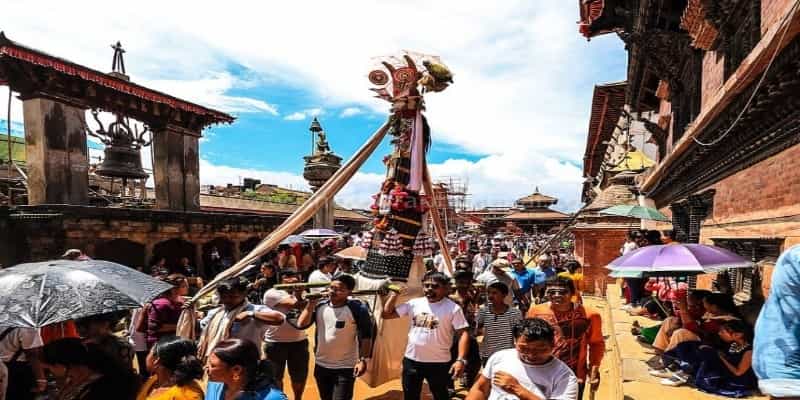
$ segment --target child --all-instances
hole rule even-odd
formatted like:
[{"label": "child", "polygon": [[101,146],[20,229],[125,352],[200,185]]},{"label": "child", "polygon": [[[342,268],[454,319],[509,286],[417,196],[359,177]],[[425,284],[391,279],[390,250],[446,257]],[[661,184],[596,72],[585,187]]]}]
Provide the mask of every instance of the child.
[{"label": "child", "polygon": [[514,339],[511,333],[516,323],[522,320],[522,315],[519,309],[507,305],[504,301],[509,292],[508,286],[501,282],[496,282],[491,284],[487,288],[487,296],[488,304],[481,307],[478,313],[476,324],[476,336],[483,334],[483,339],[480,345],[480,355],[483,365],[493,353],[501,350],[514,348]]},{"label": "child", "polygon": [[700,389],[707,392],[724,396],[735,397],[744,397],[750,395],[756,386],[756,377],[752,368],[752,346],[749,333],[750,327],[744,322],[740,320],[731,320],[723,323],[719,331],[719,338],[730,346],[723,351],[718,351],[708,346],[702,346],[700,356],[702,360],[695,376],[695,385]]}]

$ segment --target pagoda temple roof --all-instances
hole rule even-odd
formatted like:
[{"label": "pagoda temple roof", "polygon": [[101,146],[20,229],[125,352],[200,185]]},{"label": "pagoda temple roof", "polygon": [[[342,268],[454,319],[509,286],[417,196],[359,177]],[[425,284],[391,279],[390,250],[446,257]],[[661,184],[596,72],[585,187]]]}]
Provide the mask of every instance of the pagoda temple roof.
[{"label": "pagoda temple roof", "polygon": [[529,206],[547,207],[557,203],[558,199],[554,197],[548,196],[540,193],[538,187],[535,190],[535,192],[527,196],[521,198],[516,201],[516,204],[524,207]]},{"label": "pagoda temple roof", "polygon": [[545,209],[538,210],[521,210],[511,213],[503,218],[505,220],[519,221],[528,220],[565,220],[570,218],[570,215],[555,210]]},{"label": "pagoda temple roof", "polygon": [[[117,74],[111,74],[98,71],[62,58],[57,57],[10,40],[0,31],[0,84],[12,85],[13,90],[25,94],[38,92],[52,95],[88,108],[96,108],[106,111],[119,112],[144,122],[151,123],[172,116],[167,122],[198,131],[209,125],[219,123],[230,123],[235,120],[231,115],[209,108],[148,88],[125,79]],[[26,71],[47,76],[46,82],[41,82],[26,76]],[[181,111],[178,117],[171,110]],[[49,87],[51,81],[59,81]]]},{"label": "pagoda temple roof", "polygon": [[596,177],[600,170],[610,140],[624,110],[627,82],[617,82],[595,86],[593,94],[590,119],[584,158],[583,173],[584,177]]}]

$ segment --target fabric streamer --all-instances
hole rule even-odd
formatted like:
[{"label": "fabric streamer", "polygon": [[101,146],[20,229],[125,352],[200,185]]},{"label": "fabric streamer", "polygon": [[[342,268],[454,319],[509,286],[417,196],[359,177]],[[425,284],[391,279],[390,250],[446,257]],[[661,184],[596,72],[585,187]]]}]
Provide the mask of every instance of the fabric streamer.
[{"label": "fabric streamer", "polygon": [[215,290],[219,283],[229,278],[237,275],[264,254],[277,247],[280,242],[298,229],[316,213],[327,201],[335,196],[342,187],[346,184],[380,144],[388,131],[391,120],[387,120],[355,154],[352,158],[333,175],[330,179],[277,228],[263,240],[251,251],[234,265],[218,274],[215,278],[202,288],[187,302],[186,307],[182,313],[177,325],[176,334],[181,337],[191,339],[196,337],[195,331],[196,309],[195,302],[199,299]]},{"label": "fabric streamer", "polygon": [[415,117],[415,121],[413,126],[411,142],[411,155],[410,178],[407,188],[412,191],[419,192],[422,185],[422,179],[425,166],[424,130],[423,126],[421,109],[417,109]]}]

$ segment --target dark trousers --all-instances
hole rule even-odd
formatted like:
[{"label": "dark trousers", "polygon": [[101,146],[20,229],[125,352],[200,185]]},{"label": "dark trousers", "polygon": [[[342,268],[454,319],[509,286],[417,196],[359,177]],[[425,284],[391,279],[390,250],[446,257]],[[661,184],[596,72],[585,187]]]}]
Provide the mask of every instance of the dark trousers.
[{"label": "dark trousers", "polygon": [[321,400],[351,400],[353,397],[353,391],[355,379],[353,375],[353,368],[335,369],[326,368],[319,365],[315,365],[314,373]]},{"label": "dark trousers", "polygon": [[643,288],[643,280],[640,278],[625,278],[625,281],[629,289],[630,293],[630,300],[632,305],[639,305],[641,300]]},{"label": "dark trousers", "polygon": [[285,369],[289,369],[289,374],[292,382],[305,384],[307,379],[309,359],[309,341],[306,339],[296,342],[265,342],[264,348],[268,360],[272,363],[274,376],[277,385],[282,386]]},{"label": "dark trousers", "polygon": [[[577,400],[582,400],[583,396],[583,393],[586,386],[586,385],[585,381],[584,383],[579,383],[578,388],[578,393]],[[588,380],[588,377],[587,378]]]},{"label": "dark trousers", "polygon": [[148,378],[149,374],[147,368],[146,360],[148,353],[147,351],[136,351],[136,358],[139,375],[143,378]]},{"label": "dark trousers", "polygon": [[434,400],[449,400],[448,387],[448,383],[451,379],[449,372],[450,362],[436,363],[430,363],[418,362],[404,357],[403,361],[402,382],[402,386],[404,394],[404,400],[420,400],[423,380],[427,381]]},{"label": "dark trousers", "polygon": [[8,385],[6,395],[6,399],[11,400],[33,400],[35,396],[31,391],[36,383],[33,371],[27,362],[17,362],[19,361],[6,363],[8,370]]}]

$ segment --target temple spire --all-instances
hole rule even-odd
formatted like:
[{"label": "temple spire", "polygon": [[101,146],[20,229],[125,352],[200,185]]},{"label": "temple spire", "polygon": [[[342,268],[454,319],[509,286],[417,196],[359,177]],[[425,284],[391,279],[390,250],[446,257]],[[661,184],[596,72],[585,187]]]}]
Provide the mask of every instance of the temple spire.
[{"label": "temple spire", "polygon": [[112,63],[112,71],[110,75],[126,80],[130,80],[128,75],[126,73],[123,54],[125,53],[120,41],[117,41],[115,45],[111,45],[111,48],[114,49],[114,53]]}]

